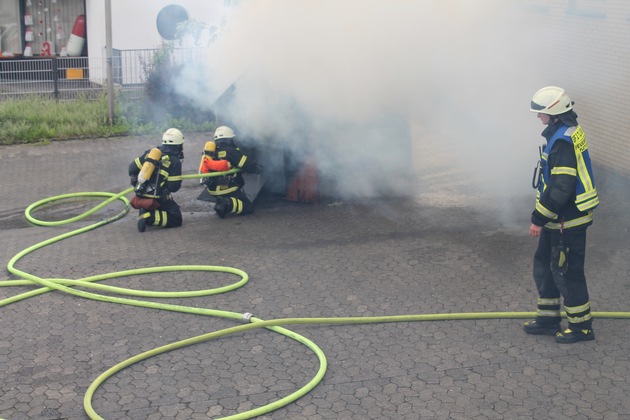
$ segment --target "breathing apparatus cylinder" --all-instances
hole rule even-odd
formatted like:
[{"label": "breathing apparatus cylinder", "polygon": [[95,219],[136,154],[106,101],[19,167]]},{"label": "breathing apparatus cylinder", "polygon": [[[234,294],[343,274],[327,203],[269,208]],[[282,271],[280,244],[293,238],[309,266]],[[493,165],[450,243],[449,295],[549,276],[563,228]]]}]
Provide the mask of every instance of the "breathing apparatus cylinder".
[{"label": "breathing apparatus cylinder", "polygon": [[156,167],[159,166],[162,154],[161,150],[158,148],[152,148],[146,157],[142,167],[138,175],[138,179],[136,187],[136,193],[142,193],[146,189],[146,185],[148,181],[151,177]]},{"label": "breathing apparatus cylinder", "polygon": [[[198,173],[201,174],[202,172],[202,168],[204,164],[204,160],[209,158],[214,155],[214,154],[216,150],[216,143],[213,141],[207,141],[204,145],[204,150],[201,157]],[[202,184],[207,180],[201,177],[199,181],[201,185]]]}]

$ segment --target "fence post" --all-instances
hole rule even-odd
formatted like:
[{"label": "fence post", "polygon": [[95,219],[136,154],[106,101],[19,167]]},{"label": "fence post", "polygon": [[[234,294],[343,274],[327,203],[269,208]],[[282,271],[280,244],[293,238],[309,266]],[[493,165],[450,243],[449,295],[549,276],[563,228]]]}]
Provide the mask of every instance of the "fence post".
[{"label": "fence post", "polygon": [[114,126],[114,97],[113,74],[113,69],[112,28],[111,5],[111,0],[106,0],[105,3],[106,42],[107,72],[108,104],[109,124]]},{"label": "fence post", "polygon": [[54,92],[53,93],[55,100],[59,100],[58,76],[58,64],[56,56],[51,58],[52,64],[52,68]]}]

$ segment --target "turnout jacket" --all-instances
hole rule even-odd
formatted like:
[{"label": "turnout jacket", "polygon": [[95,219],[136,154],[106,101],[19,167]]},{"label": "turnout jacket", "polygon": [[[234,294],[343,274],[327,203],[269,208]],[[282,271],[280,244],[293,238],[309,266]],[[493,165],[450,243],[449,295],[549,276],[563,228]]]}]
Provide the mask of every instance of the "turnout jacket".
[{"label": "turnout jacket", "polygon": [[[155,198],[161,201],[166,199],[164,192],[166,190],[171,193],[179,190],[182,183],[182,165],[181,161],[175,152],[168,145],[159,147],[162,153],[158,168],[157,166],[148,182],[151,187],[141,196],[149,198]],[[147,159],[150,150],[147,150],[140,156],[136,158],[130,163],[128,171],[130,177],[137,177],[144,163]]]},{"label": "turnout jacket", "polygon": [[548,126],[541,134],[547,139],[547,144],[541,156],[541,175],[536,200],[536,205],[531,217],[531,223],[551,230],[578,228],[585,228],[592,224],[593,216],[592,211],[599,203],[585,135],[580,125],[570,127],[559,121]]},{"label": "turnout jacket", "polygon": [[[231,140],[216,140],[216,158],[212,160],[215,171],[224,171],[237,168],[245,172],[251,172],[256,170],[257,165],[254,159],[250,156],[246,154]],[[244,186],[244,180],[240,171],[235,173],[227,174],[222,176],[207,178],[206,184],[208,191],[211,195],[224,195],[232,193],[240,189]],[[227,169],[221,170],[223,165],[227,165]]]}]

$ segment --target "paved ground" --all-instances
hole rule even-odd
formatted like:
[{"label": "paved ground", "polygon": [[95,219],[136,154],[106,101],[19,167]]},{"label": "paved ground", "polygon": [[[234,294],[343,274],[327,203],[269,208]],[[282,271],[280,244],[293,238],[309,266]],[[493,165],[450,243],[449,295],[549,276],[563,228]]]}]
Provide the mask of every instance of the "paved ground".
[{"label": "paved ground", "polygon": [[[184,209],[185,225],[178,229],[137,232],[135,213],[95,230],[55,243],[22,258],[16,267],[40,277],[74,279],[121,270],[160,265],[203,264],[233,266],[248,272],[251,281],[241,289],[215,296],[155,300],[168,303],[253,314],[259,318],[381,316],[387,315],[534,310],[536,297],[530,273],[534,241],[526,236],[531,200],[511,203],[514,210],[509,222],[497,223],[493,209],[477,205],[476,197],[466,196],[465,181],[445,184],[436,168],[418,175],[418,190],[406,198],[357,202],[329,201],[316,205],[289,203],[263,196],[254,216],[219,220],[197,196],[200,191],[197,181],[187,181],[176,197]],[[324,352],[330,365],[320,385],[300,399],[261,418],[278,419],[415,419],[419,418],[488,419],[630,419],[630,320],[597,319],[594,323],[597,341],[561,346],[550,337],[526,336],[520,329],[520,319],[496,319],[287,327],[315,342]],[[0,307],[0,417],[6,419],[86,419],[82,398],[96,377],[117,363],[158,346],[238,324],[233,320],[93,301],[55,291]],[[93,408],[106,419],[194,419],[223,417],[265,405],[298,389],[317,373],[317,358],[302,345],[268,330],[255,330],[194,345],[140,362],[108,379],[93,397]],[[1,146],[0,260],[5,264],[21,250],[52,237],[89,224],[89,220],[62,227],[31,226],[22,215],[27,205],[49,196],[84,191],[120,191],[127,186],[126,167],[131,157],[155,143],[145,138],[72,141],[43,146]],[[594,311],[627,311],[630,290],[629,203],[630,180],[600,171],[601,208],[589,235],[587,269]],[[150,290],[193,290],[231,283],[234,278],[225,274],[176,272],[108,280],[107,284]],[[194,173],[204,138],[189,138],[184,172]],[[80,201],[46,209],[48,216],[66,218],[84,205]],[[33,289],[24,287],[0,287],[0,300]],[[116,204],[90,220],[117,213],[122,206]],[[6,270],[0,278],[14,279]]]}]

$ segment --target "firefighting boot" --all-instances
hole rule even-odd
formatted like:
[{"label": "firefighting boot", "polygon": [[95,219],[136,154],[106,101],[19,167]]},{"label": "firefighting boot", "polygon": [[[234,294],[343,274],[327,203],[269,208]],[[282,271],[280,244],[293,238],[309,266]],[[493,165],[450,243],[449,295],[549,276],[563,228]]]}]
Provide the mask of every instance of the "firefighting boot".
[{"label": "firefighting boot", "polygon": [[589,341],[595,339],[594,333],[591,327],[581,327],[578,325],[573,325],[569,324],[568,328],[563,331],[556,333],[555,338],[556,342],[563,344],[569,344],[581,341]]},{"label": "firefighting boot", "polygon": [[214,209],[217,214],[220,218],[225,218],[226,214],[228,214],[231,210],[231,200],[229,200],[223,197],[217,197],[216,202]]},{"label": "firefighting boot", "polygon": [[548,335],[553,336],[560,331],[560,322],[546,323],[540,323],[535,320],[525,322],[522,326],[522,328],[527,334],[536,335]]},{"label": "firefighting boot", "polygon": [[149,218],[151,215],[151,213],[146,211],[141,211],[140,214],[140,218],[138,221],[137,226],[140,233],[144,232],[148,223]]}]

